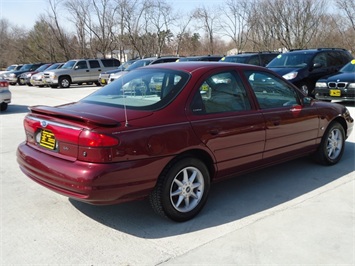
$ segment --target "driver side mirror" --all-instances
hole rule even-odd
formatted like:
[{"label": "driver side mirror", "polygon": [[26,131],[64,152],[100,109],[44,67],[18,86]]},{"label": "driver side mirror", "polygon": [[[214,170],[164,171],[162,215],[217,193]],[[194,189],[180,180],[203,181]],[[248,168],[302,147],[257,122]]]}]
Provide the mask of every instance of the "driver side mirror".
[{"label": "driver side mirror", "polygon": [[313,99],[312,97],[304,97],[303,99],[303,103],[305,106],[309,106],[311,103]]},{"label": "driver side mirror", "polygon": [[322,64],[320,63],[314,63],[313,65],[313,69],[321,68],[322,66]]}]

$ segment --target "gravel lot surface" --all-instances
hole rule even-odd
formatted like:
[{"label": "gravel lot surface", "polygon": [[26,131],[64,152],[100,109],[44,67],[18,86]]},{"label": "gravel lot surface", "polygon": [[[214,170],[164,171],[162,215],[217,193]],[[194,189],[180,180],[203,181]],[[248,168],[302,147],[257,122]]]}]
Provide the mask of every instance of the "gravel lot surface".
[{"label": "gravel lot surface", "polygon": [[[339,164],[331,167],[319,166],[306,157],[213,185],[209,199],[203,211],[193,220],[183,223],[175,223],[161,218],[154,214],[147,200],[111,206],[91,206],[71,200],[42,187],[26,177],[20,170],[16,161],[16,148],[25,138],[22,121],[29,105],[56,105],[78,100],[99,88],[94,86],[56,89],[21,86],[11,86],[12,101],[7,111],[0,114],[0,169],[1,265],[79,265],[265,265],[355,265],[355,131],[347,141],[344,155]],[[347,104],[350,111],[355,119],[355,109],[353,105]]]}]

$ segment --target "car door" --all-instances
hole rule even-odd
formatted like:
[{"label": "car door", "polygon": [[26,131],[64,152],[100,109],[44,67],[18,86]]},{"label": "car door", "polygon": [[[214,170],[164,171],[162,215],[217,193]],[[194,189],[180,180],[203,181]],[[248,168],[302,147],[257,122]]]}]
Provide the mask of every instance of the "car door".
[{"label": "car door", "polygon": [[191,105],[189,118],[193,129],[195,133],[204,145],[213,153],[218,169],[219,176],[231,175],[244,170],[261,160],[265,141],[265,123],[262,113],[254,109],[239,76],[235,71],[227,71],[213,74],[208,74],[197,84],[198,88],[195,94]]},{"label": "car door", "polygon": [[282,79],[271,73],[260,70],[246,70],[244,73],[254,93],[260,109],[266,121],[266,138],[265,149],[263,157],[266,161],[277,156],[281,159],[291,157],[308,150],[316,145],[316,141],[319,129],[319,118],[315,108],[308,106],[302,105],[300,99],[298,90],[286,82]]},{"label": "car door", "polygon": [[89,71],[87,80],[90,81],[97,81],[102,70],[102,68],[99,61],[95,59],[96,60],[88,60],[89,66],[90,67],[89,70],[91,71]]},{"label": "car door", "polygon": [[83,82],[87,81],[88,76],[90,71],[87,64],[86,60],[80,60],[75,64],[74,69],[75,70],[73,76],[72,74],[72,78],[73,82]]}]

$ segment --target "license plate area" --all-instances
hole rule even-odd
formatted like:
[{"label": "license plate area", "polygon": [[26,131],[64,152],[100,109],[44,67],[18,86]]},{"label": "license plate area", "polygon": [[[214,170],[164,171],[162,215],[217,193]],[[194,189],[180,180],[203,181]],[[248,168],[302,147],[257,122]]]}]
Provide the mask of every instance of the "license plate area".
[{"label": "license plate area", "polygon": [[40,136],[39,145],[43,147],[51,150],[55,150],[56,146],[56,140],[54,135],[51,131],[45,130],[41,130]]},{"label": "license plate area", "polygon": [[340,97],[341,95],[341,90],[330,90],[330,96]]}]

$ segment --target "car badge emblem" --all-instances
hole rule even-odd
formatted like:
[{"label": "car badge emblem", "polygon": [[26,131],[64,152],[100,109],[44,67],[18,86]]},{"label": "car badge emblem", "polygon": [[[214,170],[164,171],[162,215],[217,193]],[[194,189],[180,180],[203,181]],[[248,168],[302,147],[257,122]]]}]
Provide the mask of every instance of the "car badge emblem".
[{"label": "car badge emblem", "polygon": [[46,127],[48,124],[46,121],[42,120],[40,123],[42,127]]},{"label": "car badge emblem", "polygon": [[337,79],[337,82],[341,81],[339,80],[341,79]]}]

